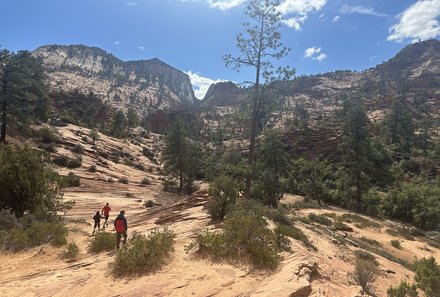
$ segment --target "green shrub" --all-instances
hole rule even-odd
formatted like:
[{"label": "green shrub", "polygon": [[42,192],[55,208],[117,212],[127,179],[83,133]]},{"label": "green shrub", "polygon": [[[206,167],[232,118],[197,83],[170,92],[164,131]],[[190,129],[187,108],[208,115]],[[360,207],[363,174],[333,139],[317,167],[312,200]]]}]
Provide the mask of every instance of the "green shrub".
[{"label": "green shrub", "polygon": [[5,208],[10,210],[16,217],[20,218],[26,213],[34,215],[40,220],[46,220],[58,216],[60,212],[70,208],[74,202],[63,202],[62,195],[62,182],[60,177],[50,164],[49,156],[41,151],[34,150],[28,147],[18,148],[13,148],[3,145],[0,149],[0,191],[1,195],[0,204],[0,209]]},{"label": "green shrub", "polygon": [[1,209],[3,210],[0,210],[0,230],[9,230],[14,228],[18,228],[21,226],[20,225],[16,217],[9,211],[5,209]]},{"label": "green shrub", "polygon": [[363,236],[362,235],[359,239],[364,242],[370,245],[379,247],[381,246],[380,242],[376,241],[378,240],[368,238]]},{"label": "green shrub", "polygon": [[315,222],[319,224],[327,226],[331,226],[333,223],[333,221],[326,216],[324,215],[318,215],[314,213],[309,213],[308,215],[308,219],[311,221]]},{"label": "green shrub", "polygon": [[342,214],[341,217],[345,222],[352,223],[356,223],[356,225],[355,226],[361,229],[366,228],[374,228],[378,229],[382,226],[378,223],[367,219],[357,214]]},{"label": "green shrub", "polygon": [[2,244],[4,249],[8,250],[17,251],[41,245],[50,242],[52,245],[59,246],[67,244],[67,236],[68,232],[66,227],[63,224],[54,222],[33,222],[30,226],[23,229],[14,228],[2,234]]},{"label": "green shrub", "polygon": [[154,230],[148,236],[140,235],[136,236],[120,249],[117,254],[114,261],[111,265],[113,275],[118,277],[144,274],[161,268],[166,262],[174,248],[174,239],[176,235],[171,231],[166,229],[162,231]]},{"label": "green shrub", "polygon": [[54,143],[50,143],[46,144],[47,143],[43,143],[38,146],[38,147],[43,150],[49,153],[55,153],[57,151],[56,146]]},{"label": "green shrub", "polygon": [[96,165],[91,165],[88,170],[90,172],[96,172],[97,170],[97,169]]},{"label": "green shrub", "polygon": [[419,228],[426,230],[432,230],[440,227],[440,201],[438,198],[440,195],[440,187],[435,183],[431,181],[416,181],[412,182],[403,183],[402,186],[391,191],[389,193],[383,201],[384,214],[389,217],[400,220],[404,222],[412,224]]},{"label": "green shrub", "polygon": [[289,226],[293,225],[292,224],[292,220],[288,215],[287,211],[285,207],[279,206],[279,207],[275,209],[271,208],[267,208],[267,211],[265,212],[265,216],[269,219],[273,221],[282,225]]},{"label": "green shrub", "polygon": [[305,199],[301,201],[297,201],[293,203],[293,208],[300,209],[320,209],[325,208],[316,201],[308,199],[305,198]]},{"label": "green shrub", "polygon": [[440,294],[440,266],[436,262],[435,258],[431,256],[429,259],[424,258],[416,263],[416,274],[414,278],[419,288],[424,292],[427,297],[438,297]]},{"label": "green shrub", "polygon": [[79,252],[79,248],[77,244],[75,242],[71,242],[66,246],[66,250],[63,251],[60,256],[62,259],[71,260],[76,260],[78,256]]},{"label": "green shrub", "polygon": [[356,259],[355,269],[351,276],[353,280],[357,285],[361,286],[363,290],[367,293],[371,295],[375,295],[374,283],[376,280],[379,272],[377,266],[373,263],[369,261],[361,260]]},{"label": "green shrub", "polygon": [[154,206],[154,201],[150,199],[146,201],[145,200],[144,207],[149,208],[150,208]]},{"label": "green shrub", "polygon": [[401,245],[400,241],[398,240],[391,240],[390,242],[392,246],[398,249],[401,249],[402,248]]},{"label": "green shrub", "polygon": [[146,177],[145,177],[141,180],[141,184],[144,185],[151,185],[151,181]]},{"label": "green shrub", "polygon": [[90,253],[97,253],[115,250],[116,248],[116,236],[113,234],[105,232],[99,232],[90,240],[88,249]]},{"label": "green shrub", "polygon": [[141,170],[141,171],[145,171],[145,169],[146,169],[144,165],[140,163],[138,163],[134,165],[135,168]]},{"label": "green shrub", "polygon": [[306,247],[314,250],[317,251],[317,248],[310,241],[308,237],[304,234],[302,230],[294,226],[279,225],[274,230],[275,234],[280,235],[286,236],[299,241],[303,243]]},{"label": "green shrub", "polygon": [[43,127],[45,128],[41,128],[38,132],[39,136],[40,136],[43,143],[53,143],[58,141],[58,138],[56,130],[48,128],[49,127]]},{"label": "green shrub", "polygon": [[118,181],[120,183],[124,184],[128,184],[129,182],[129,180],[125,177],[121,177],[123,178],[119,178]]},{"label": "green shrub", "polygon": [[66,166],[68,168],[76,168],[81,167],[82,163],[82,157],[80,156],[75,157],[77,158],[71,159],[69,160]]},{"label": "green shrub", "polygon": [[226,260],[235,263],[237,262],[248,263],[257,268],[268,269],[275,269],[278,265],[281,258],[278,253],[276,235],[267,227],[267,223],[262,216],[253,212],[248,212],[243,210],[239,210],[231,214],[224,222],[221,231],[214,232],[206,231],[199,232],[195,236],[195,240],[187,247],[187,251],[195,250],[197,254],[217,260]]},{"label": "green shrub", "polygon": [[357,261],[367,261],[372,263],[377,266],[379,266],[379,264],[375,257],[375,256],[368,252],[361,250],[356,250],[354,253],[355,257]]},{"label": "green shrub", "polygon": [[387,296],[390,297],[418,297],[417,288],[418,287],[414,284],[409,284],[404,280],[402,280],[400,284],[396,287],[392,286],[387,290]]},{"label": "green shrub", "polygon": [[80,144],[76,144],[72,149],[73,152],[78,154],[82,154],[84,151],[84,149],[82,145]]},{"label": "green shrub", "polygon": [[[391,261],[399,264],[410,270],[414,270],[414,264],[410,263],[403,259],[397,257],[391,254],[384,250],[380,247],[380,243],[374,240],[369,240],[364,237],[358,238],[350,236],[348,238],[352,241],[354,241],[358,246],[359,247],[365,250],[372,252],[385,258]],[[373,244],[369,243],[369,241],[373,242]]]},{"label": "green shrub", "polygon": [[178,193],[180,192],[178,187],[176,181],[175,181],[171,179],[166,179],[162,181],[163,189],[164,191],[172,193]]},{"label": "green shrub", "polygon": [[67,156],[61,155],[62,156],[57,156],[52,159],[52,162],[56,165],[60,166],[67,167],[68,164],[70,160]]},{"label": "green shrub", "polygon": [[347,231],[352,231],[352,228],[344,223],[343,224],[342,218],[338,217],[337,217],[335,221],[333,223],[332,227],[334,230]]},{"label": "green shrub", "polygon": [[80,181],[80,177],[73,173],[74,172],[69,172],[68,175],[63,178],[64,181],[67,187],[80,187],[81,183]]},{"label": "green shrub", "polygon": [[227,176],[222,175],[218,177],[210,184],[209,193],[211,197],[206,206],[207,209],[213,221],[222,220],[226,214],[226,210],[228,206],[235,204],[236,198],[238,197],[238,193],[236,185],[233,179]]}]

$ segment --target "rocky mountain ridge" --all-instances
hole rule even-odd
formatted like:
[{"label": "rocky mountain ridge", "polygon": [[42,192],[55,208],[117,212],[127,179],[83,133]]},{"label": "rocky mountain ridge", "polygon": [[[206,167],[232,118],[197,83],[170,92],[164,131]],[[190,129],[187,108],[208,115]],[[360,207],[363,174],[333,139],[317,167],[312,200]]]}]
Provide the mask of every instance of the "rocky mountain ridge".
[{"label": "rocky mountain ridge", "polygon": [[[292,128],[292,124],[302,116],[306,115],[311,124],[334,113],[340,106],[343,98],[354,98],[361,99],[364,103],[372,120],[380,120],[394,97],[402,96],[412,108],[416,117],[420,107],[419,100],[422,96],[427,100],[434,118],[438,118],[438,111],[440,107],[440,40],[428,40],[411,44],[402,49],[396,56],[381,64],[361,72],[351,71],[338,71],[316,75],[298,77],[279,88],[276,95],[266,101],[265,126],[287,129]],[[249,90],[243,89],[232,83],[222,83],[211,86],[201,105],[206,107],[200,111],[202,117],[207,116],[217,118],[212,114],[219,115],[222,120],[240,111],[242,105],[247,103]],[[210,107],[207,112],[206,106]]]},{"label": "rocky mountain ridge", "polygon": [[155,59],[125,62],[99,48],[82,45],[45,45],[33,51],[33,55],[40,59],[48,71],[48,81],[51,92],[61,92],[66,93],[77,91],[84,94],[93,93],[112,107],[125,109],[132,105],[141,115],[160,110],[167,110],[188,105],[193,105],[196,99],[194,94],[189,76],[156,58]]}]

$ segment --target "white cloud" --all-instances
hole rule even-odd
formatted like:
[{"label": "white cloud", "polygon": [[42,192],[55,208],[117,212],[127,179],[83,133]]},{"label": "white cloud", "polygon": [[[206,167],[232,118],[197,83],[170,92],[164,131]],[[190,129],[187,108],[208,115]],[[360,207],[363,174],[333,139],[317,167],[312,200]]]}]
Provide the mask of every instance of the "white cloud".
[{"label": "white cloud", "polygon": [[346,5],[342,6],[339,12],[343,14],[362,14],[374,16],[382,17],[386,17],[389,15],[376,11],[374,8],[370,7],[366,7],[361,5],[353,6],[349,5]]},{"label": "white cloud", "polygon": [[[298,31],[301,31],[301,26],[305,21],[308,17],[308,14],[312,12],[321,10],[326,4],[328,0],[284,0],[278,7],[278,11],[282,14],[284,18],[282,22],[288,26]],[[326,15],[322,14],[318,17],[322,18]]]},{"label": "white cloud", "polygon": [[121,44],[120,43],[120,41],[116,41],[112,44],[117,45]]},{"label": "white cloud", "polygon": [[281,22],[288,26],[289,27],[294,29],[298,31],[300,31],[302,30],[301,25],[307,19],[307,15],[303,15],[303,16],[292,17],[290,18],[281,20]]},{"label": "white cloud", "polygon": [[195,96],[199,99],[203,99],[211,84],[217,83],[225,81],[220,79],[214,80],[201,76],[197,73],[193,73],[192,71],[187,71],[189,72],[185,72],[190,78],[195,94]]},{"label": "white cloud", "polygon": [[135,6],[138,4],[135,2],[130,2],[126,4],[129,6]]},{"label": "white cloud", "polygon": [[313,58],[314,59],[320,61],[324,60],[325,58],[326,60],[327,55],[324,53],[320,53],[319,55]]},{"label": "white cloud", "polygon": [[320,47],[314,46],[316,47],[311,47],[306,49],[304,53],[304,58],[309,58],[313,60],[316,60],[321,62],[322,60],[326,59],[327,55],[326,54],[322,52]]},{"label": "white cloud", "polygon": [[279,6],[278,8],[279,12],[283,14],[283,15],[292,14],[306,15],[311,12],[314,11],[318,11],[322,8],[324,7],[327,2],[327,0],[284,0]]},{"label": "white cloud", "polygon": [[437,37],[440,33],[440,0],[425,0],[423,1],[419,1],[412,5],[399,15],[400,19],[399,22],[390,28],[390,34],[387,39],[390,41],[395,41],[400,42],[407,39],[414,41],[420,39],[424,40]]},{"label": "white cloud", "polygon": [[334,17],[332,21],[335,22],[337,22],[340,18],[340,16],[338,15]]},{"label": "white cloud", "polygon": [[376,59],[378,57],[376,56],[371,56],[369,59],[369,61],[372,61]]},{"label": "white cloud", "polygon": [[304,57],[306,58],[310,58],[316,54],[318,54],[321,50],[321,48],[317,47],[310,47],[312,48],[307,48],[304,53]]},{"label": "white cloud", "polygon": [[210,7],[215,8],[222,10],[227,10],[238,6],[247,1],[245,0],[208,0],[208,3]]},{"label": "white cloud", "polygon": [[145,51],[145,47],[141,45],[138,45],[138,49],[142,51]]}]

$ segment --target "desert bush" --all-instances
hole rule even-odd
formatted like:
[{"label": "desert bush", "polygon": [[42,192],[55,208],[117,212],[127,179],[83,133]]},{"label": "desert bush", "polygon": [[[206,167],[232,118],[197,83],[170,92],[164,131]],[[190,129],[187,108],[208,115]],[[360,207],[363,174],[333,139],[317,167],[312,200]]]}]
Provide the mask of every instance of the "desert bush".
[{"label": "desert bush", "polygon": [[404,280],[403,279],[397,287],[391,286],[387,291],[387,296],[390,297],[418,297],[417,288],[416,284],[411,284],[411,285]]},{"label": "desert bush", "polygon": [[257,268],[268,269],[275,269],[278,265],[281,258],[278,253],[276,234],[267,227],[267,223],[261,215],[243,210],[239,210],[231,214],[223,223],[222,230],[211,232],[206,230],[201,232],[196,233],[194,241],[187,247],[187,251],[195,250],[197,254],[206,257],[216,260],[226,260],[234,263],[238,262],[250,264]]},{"label": "desert bush", "polygon": [[145,171],[146,169],[146,168],[143,164],[139,163],[138,163],[133,166],[137,169],[142,170],[140,171]]},{"label": "desert bush", "polygon": [[92,140],[93,144],[95,144],[95,142],[99,139],[99,135],[97,131],[95,129],[91,129],[93,130],[90,130],[89,136]]},{"label": "desert bush", "polygon": [[361,260],[356,259],[355,269],[351,276],[353,280],[357,285],[361,286],[363,290],[367,293],[371,295],[375,295],[375,291],[374,282],[376,281],[379,272],[377,266],[373,263],[369,261]]},{"label": "desert bush", "polygon": [[73,201],[64,202],[62,198],[62,182],[60,177],[57,172],[53,170],[48,155],[42,152],[26,147],[13,149],[7,146],[0,147],[0,209],[6,208],[10,210],[16,217],[21,218],[25,213],[34,214],[40,221],[59,216],[59,212],[69,209],[73,205]]},{"label": "desert bush", "polygon": [[342,218],[338,216],[334,221],[332,227],[334,230],[347,231],[352,231],[352,228],[343,222]]},{"label": "desert bush", "polygon": [[359,239],[364,242],[370,245],[379,247],[381,246],[380,242],[377,241],[377,240],[369,238],[363,236],[362,235]]},{"label": "desert bush", "polygon": [[293,225],[292,224],[292,219],[288,216],[288,212],[286,208],[280,205],[279,207],[275,209],[271,208],[267,208],[267,211],[265,212],[265,216],[269,219],[273,221],[282,225],[289,226]]},{"label": "desert bush", "polygon": [[82,158],[80,155],[74,158],[75,159],[70,159],[67,164],[66,167],[71,169],[81,167],[82,163]]},{"label": "desert bush", "polygon": [[66,167],[70,160],[67,156],[61,155],[62,156],[57,156],[52,159],[52,162],[56,165]]},{"label": "desert bush", "polygon": [[352,241],[356,242],[360,248],[372,252],[385,258],[391,261],[399,264],[405,267],[410,270],[414,270],[414,265],[403,259],[397,257],[381,248],[380,243],[375,240],[367,239],[364,237],[358,238],[350,236],[348,238]]},{"label": "desert bush", "polygon": [[163,189],[164,191],[172,193],[178,193],[180,192],[178,187],[176,181],[175,181],[171,179],[166,179],[162,181]]},{"label": "desert bush", "polygon": [[68,175],[63,177],[63,179],[67,187],[79,187],[81,184],[80,179],[81,178],[72,172],[69,172]]},{"label": "desert bush", "polygon": [[331,226],[333,223],[333,221],[326,216],[324,215],[318,215],[314,213],[309,213],[308,215],[308,219],[311,221],[315,222],[319,224],[327,226]]},{"label": "desert bush", "polygon": [[391,240],[390,243],[394,248],[401,249],[401,247],[402,249],[401,244],[399,240]]},{"label": "desert bush", "polygon": [[144,185],[151,185],[151,180],[150,182],[149,178],[145,177],[141,180],[141,184]]},{"label": "desert bush", "polygon": [[392,218],[400,220],[404,222],[413,224],[417,227],[426,230],[432,230],[440,227],[440,201],[438,198],[440,195],[440,188],[436,183],[429,181],[415,181],[413,182],[403,183],[400,188],[395,189],[389,192],[389,193],[383,201],[383,207],[385,215]]},{"label": "desert bush", "polygon": [[302,230],[294,226],[279,225],[274,230],[275,234],[280,235],[286,236],[299,241],[303,243],[306,247],[314,250],[317,251],[317,248],[310,241],[308,237],[304,233]]},{"label": "desert bush", "polygon": [[209,213],[213,221],[222,220],[226,214],[226,210],[228,206],[235,204],[236,199],[238,196],[238,192],[235,183],[233,179],[227,176],[222,175],[218,177],[210,184],[209,193],[211,197],[206,206]]},{"label": "desert bush", "polygon": [[300,209],[320,209],[324,207],[317,202],[318,201],[307,199],[305,197],[305,199],[301,201],[297,201],[293,204],[293,208]]},{"label": "desert bush", "polygon": [[356,250],[354,253],[357,262],[358,261],[367,261],[374,264],[374,265],[379,266],[379,264],[374,255],[368,252],[361,250]]},{"label": "desert bush", "polygon": [[129,182],[129,180],[125,177],[121,177],[123,178],[119,178],[118,181],[120,183],[124,184],[128,184]]},{"label": "desert bush", "polygon": [[43,143],[47,143],[47,144],[56,142],[58,141],[58,137],[57,132],[53,129],[47,128],[49,127],[45,127],[38,130],[38,133],[41,138],[41,140]]},{"label": "desert bush", "polygon": [[116,248],[116,239],[115,235],[110,233],[104,232],[99,232],[95,234],[95,235],[90,241],[89,243],[88,250],[90,253],[97,253],[115,250]]},{"label": "desert bush", "polygon": [[425,293],[426,297],[436,297],[440,296],[440,266],[436,262],[435,258],[431,256],[429,259],[424,258],[416,263],[416,274],[414,278],[416,282],[418,287]]},{"label": "desert bush", "polygon": [[0,230],[9,230],[14,228],[18,228],[21,226],[20,225],[16,217],[9,211],[5,209],[1,209],[0,212]]},{"label": "desert bush", "polygon": [[84,149],[82,145],[80,144],[76,144],[72,149],[73,152],[78,154],[82,154],[84,151]]},{"label": "desert bush", "polygon": [[41,245],[49,242],[55,246],[59,246],[67,244],[67,236],[68,232],[66,227],[63,224],[55,222],[39,222],[35,221],[29,226],[22,229],[18,228],[11,229],[2,233],[2,237],[1,242],[4,249],[13,251],[17,251]]},{"label": "desert bush", "polygon": [[66,247],[66,248],[60,255],[61,258],[67,260],[76,260],[78,256],[79,252],[79,248],[78,245],[74,242],[70,242]]},{"label": "desert bush", "polygon": [[97,170],[97,169],[96,165],[91,165],[88,170],[90,172],[96,172]]},{"label": "desert bush", "polygon": [[146,208],[150,208],[154,206],[154,201],[150,199],[146,201],[145,200],[144,207]]},{"label": "desert bush", "polygon": [[341,217],[343,220],[343,221],[351,223],[356,223],[355,226],[361,229],[366,228],[380,228],[381,226],[379,223],[369,220],[357,214],[352,214],[346,213],[348,214],[342,214]]},{"label": "desert bush", "polygon": [[171,231],[165,229],[161,231],[159,230],[152,231],[148,236],[140,235],[136,236],[120,249],[117,254],[114,261],[111,265],[113,275],[118,277],[143,274],[159,269],[165,264],[171,253],[174,249],[174,239],[176,235]]},{"label": "desert bush", "polygon": [[57,151],[56,146],[54,143],[50,143],[46,144],[47,143],[43,143],[38,146],[38,148],[39,148],[49,153],[55,153]]}]

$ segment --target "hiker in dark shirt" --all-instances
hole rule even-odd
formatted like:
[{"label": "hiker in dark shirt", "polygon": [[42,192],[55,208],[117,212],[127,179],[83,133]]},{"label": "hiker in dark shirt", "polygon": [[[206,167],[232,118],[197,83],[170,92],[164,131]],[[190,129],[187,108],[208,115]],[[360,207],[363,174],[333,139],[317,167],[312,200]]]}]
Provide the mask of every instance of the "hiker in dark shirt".
[{"label": "hiker in dark shirt", "polygon": [[100,230],[100,226],[101,216],[99,211],[98,210],[93,218],[94,222],[94,227],[92,235],[93,233],[94,235],[96,228],[97,227],[98,227],[98,231]]}]

